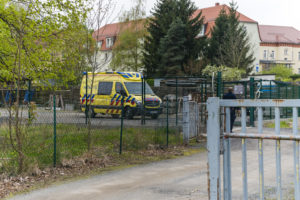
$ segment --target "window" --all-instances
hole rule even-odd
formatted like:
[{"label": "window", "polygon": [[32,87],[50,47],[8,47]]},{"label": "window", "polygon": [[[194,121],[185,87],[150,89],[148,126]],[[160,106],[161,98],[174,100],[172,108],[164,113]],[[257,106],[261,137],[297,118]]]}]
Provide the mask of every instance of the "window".
[{"label": "window", "polygon": [[124,90],[122,83],[118,82],[116,82],[115,87],[116,93],[119,93],[120,95],[120,91],[123,90]]},{"label": "window", "polygon": [[112,84],[114,83],[110,82],[99,82],[98,89],[98,95],[110,95],[112,90]]},{"label": "window", "polygon": [[285,58],[283,59],[286,61],[289,59]]},{"label": "window", "polygon": [[[125,85],[129,93],[129,94],[133,94],[140,95],[142,94],[142,82],[125,82]],[[149,94],[152,95],[154,94],[152,90],[148,84],[146,82],[145,94]]]},{"label": "window", "polygon": [[267,55],[268,51],[266,50],[264,50],[264,54],[263,57],[266,61],[267,58]]},{"label": "window", "polygon": [[270,55],[271,59],[274,59],[275,57],[275,52],[273,50]]},{"label": "window", "polygon": [[298,68],[298,74],[300,74],[300,68]]},{"label": "window", "polygon": [[300,52],[298,52],[298,60],[300,60]]},{"label": "window", "polygon": [[97,47],[99,48],[103,47],[102,46],[103,41],[102,40],[97,42]]},{"label": "window", "polygon": [[109,48],[113,46],[113,42],[112,38],[106,38],[106,48]]},{"label": "window", "polygon": [[204,36],[205,34],[205,27],[206,26],[202,25],[201,29],[198,35],[198,37]]},{"label": "window", "polygon": [[288,49],[286,47],[284,50],[284,55],[288,55]]}]

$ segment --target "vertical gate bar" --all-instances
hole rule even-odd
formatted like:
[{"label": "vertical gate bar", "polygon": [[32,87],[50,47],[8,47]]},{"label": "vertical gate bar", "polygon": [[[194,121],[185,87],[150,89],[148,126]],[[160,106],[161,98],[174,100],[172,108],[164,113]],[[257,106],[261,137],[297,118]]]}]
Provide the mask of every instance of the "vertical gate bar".
[{"label": "vertical gate bar", "polygon": [[[282,194],[281,187],[282,189],[281,178],[281,153],[280,140],[277,140],[276,143],[276,174],[277,192],[277,200],[281,200],[282,198]],[[280,112],[279,107],[275,107],[275,132],[278,136],[280,133]]]},{"label": "vertical gate bar", "polygon": [[[250,79],[250,99],[255,99],[255,95],[254,86],[255,84],[254,79],[252,76]],[[254,109],[252,106],[250,109],[250,126],[254,127]]]},{"label": "vertical gate bar", "polygon": [[[298,141],[294,141],[294,191],[295,199],[299,199],[300,198],[300,194],[299,176],[299,143]],[[293,107],[293,133],[295,136],[298,135],[298,111],[296,107]]]},{"label": "vertical gate bar", "polygon": [[[248,195],[247,180],[247,146],[246,142],[247,142],[245,138],[243,138],[242,141],[242,169],[243,187],[243,199],[246,200],[248,199]],[[242,107],[241,119],[242,129],[242,133],[246,133],[246,108],[244,107]]]},{"label": "vertical gate bar", "polygon": [[[264,140],[260,139],[258,141],[258,145],[259,163],[259,192],[260,200],[264,200],[264,172],[263,155],[263,141]],[[263,111],[262,107],[259,107],[258,110],[258,133],[261,134],[263,133]]]},{"label": "vertical gate bar", "polygon": [[[270,90],[269,94],[269,98],[272,99],[272,82],[270,79],[269,86],[269,90]],[[269,110],[269,119],[272,119],[272,107],[270,107]]]},{"label": "vertical gate bar", "polygon": [[[287,85],[286,83],[285,92],[285,99],[288,99],[288,90]],[[288,108],[285,108],[285,118],[289,117],[288,116]]]},{"label": "vertical gate bar", "polygon": [[219,113],[220,109],[219,98],[213,97],[212,97],[208,99],[207,104],[208,115],[207,126],[207,141],[208,163],[208,189],[209,199],[212,200],[220,200],[221,198],[221,192],[219,182],[220,184],[220,115]]},{"label": "vertical gate bar", "polygon": [[[224,142],[224,159],[223,164],[224,188],[224,200],[231,200],[231,169],[230,146],[230,138],[225,138],[224,136],[223,140]],[[230,133],[230,108],[226,108],[226,133]]]}]

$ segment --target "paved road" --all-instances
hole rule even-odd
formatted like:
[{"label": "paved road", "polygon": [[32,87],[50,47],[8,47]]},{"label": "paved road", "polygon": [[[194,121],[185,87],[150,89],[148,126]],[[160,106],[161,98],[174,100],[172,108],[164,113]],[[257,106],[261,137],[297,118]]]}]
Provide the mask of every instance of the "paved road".
[{"label": "paved road", "polygon": [[[100,200],[141,200],[139,199],[147,200],[197,200],[204,200],[208,199],[207,192],[207,161],[206,152],[196,155],[144,165],[93,177],[88,179],[65,184],[58,186],[53,186],[46,189],[38,190],[26,195],[17,196],[11,200],[83,200]],[[271,198],[275,197],[276,178],[275,157],[275,148],[274,141],[265,141],[264,145],[265,183],[266,197]],[[293,182],[293,162],[292,143],[287,141],[282,143],[282,173],[283,199],[290,199]],[[248,147],[248,183],[249,199],[258,199],[258,163],[257,140],[247,141]],[[232,183],[233,199],[242,199],[242,176],[241,141],[235,138],[232,142]],[[256,131],[250,128],[249,132]]]},{"label": "paved road", "polygon": [[[73,111],[56,111],[56,119],[57,123],[70,124],[85,124],[85,113],[78,111],[79,112]],[[108,127],[120,127],[120,119],[114,119],[109,115],[105,115],[97,114],[96,117],[91,119],[91,123],[93,126]],[[41,109],[35,110],[35,119],[32,123],[39,124],[53,124],[53,111],[49,110]],[[146,117],[146,126],[153,127],[162,127],[166,126],[167,118],[166,120],[166,115],[163,114],[158,117],[160,118],[154,120],[149,117]],[[141,126],[141,117],[137,116],[132,120],[124,120],[124,127],[137,127]],[[0,109],[0,124],[6,121],[9,115],[7,110],[3,109]],[[175,115],[170,115],[168,120],[170,126],[175,125],[176,120]],[[23,110],[20,114],[24,119],[28,118],[28,110]],[[181,115],[179,115],[179,119],[178,123],[180,126],[182,122]]]}]

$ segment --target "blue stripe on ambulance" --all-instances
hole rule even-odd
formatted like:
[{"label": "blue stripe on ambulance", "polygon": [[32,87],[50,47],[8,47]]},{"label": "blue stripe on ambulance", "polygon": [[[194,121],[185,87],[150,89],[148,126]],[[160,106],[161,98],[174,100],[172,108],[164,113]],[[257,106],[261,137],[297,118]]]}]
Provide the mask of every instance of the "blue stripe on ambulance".
[{"label": "blue stripe on ambulance", "polygon": [[82,99],[82,102],[85,100],[86,94],[85,94]]},{"label": "blue stripe on ambulance", "polygon": [[131,97],[131,94],[126,100],[126,102],[129,102]]},{"label": "blue stripe on ambulance", "polygon": [[119,100],[121,96],[120,94],[116,100],[116,101],[120,101]]},{"label": "blue stripe on ambulance", "polygon": [[112,103],[113,101],[117,95],[116,93],[111,100]]},{"label": "blue stripe on ambulance", "polygon": [[133,104],[135,102],[135,98],[133,98],[131,102]]}]

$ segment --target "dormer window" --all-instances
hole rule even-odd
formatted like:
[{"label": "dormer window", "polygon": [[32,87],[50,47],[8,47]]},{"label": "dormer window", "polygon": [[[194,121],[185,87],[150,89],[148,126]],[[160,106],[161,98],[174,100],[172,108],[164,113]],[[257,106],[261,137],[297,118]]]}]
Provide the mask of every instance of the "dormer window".
[{"label": "dormer window", "polygon": [[113,38],[109,37],[111,38],[106,38],[106,48],[109,48],[113,46]]},{"label": "dormer window", "polygon": [[205,35],[205,25],[202,25],[201,29],[198,35],[198,37],[201,37]]}]

